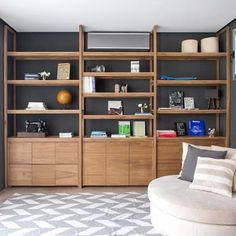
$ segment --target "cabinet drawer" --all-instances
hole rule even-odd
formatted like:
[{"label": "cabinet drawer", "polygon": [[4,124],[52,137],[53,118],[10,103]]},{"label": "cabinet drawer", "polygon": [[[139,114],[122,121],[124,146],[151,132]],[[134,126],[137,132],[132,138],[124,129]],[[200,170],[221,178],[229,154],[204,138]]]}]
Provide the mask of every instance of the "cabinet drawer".
[{"label": "cabinet drawer", "polygon": [[12,164],[31,164],[31,143],[19,143],[9,142],[8,145],[8,149],[9,163]]},{"label": "cabinet drawer", "polygon": [[31,185],[32,183],[32,170],[31,165],[9,165],[8,180],[8,184],[11,186],[24,186]]},{"label": "cabinet drawer", "polygon": [[55,143],[32,143],[32,163],[35,164],[55,164]]},{"label": "cabinet drawer", "polygon": [[56,143],[56,163],[59,164],[74,164],[78,163],[78,143]]},{"label": "cabinet drawer", "polygon": [[78,185],[78,166],[76,165],[56,165],[56,185]]},{"label": "cabinet drawer", "polygon": [[55,165],[33,165],[32,168],[32,181],[33,185],[46,186],[56,185],[55,184]]}]

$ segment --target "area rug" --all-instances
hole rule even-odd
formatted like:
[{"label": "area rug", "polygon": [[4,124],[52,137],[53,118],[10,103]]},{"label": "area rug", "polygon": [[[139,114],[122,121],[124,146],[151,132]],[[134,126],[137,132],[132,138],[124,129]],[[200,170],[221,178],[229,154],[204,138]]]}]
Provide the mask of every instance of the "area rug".
[{"label": "area rug", "polygon": [[0,235],[3,236],[55,236],[86,236],[90,235],[101,236],[108,236],[127,235],[132,236],[155,235],[160,236],[150,223],[150,213],[149,202],[147,194],[134,192],[117,193],[111,192],[102,192],[98,193],[88,193],[70,194],[66,193],[46,194],[42,193],[20,194],[14,194],[0,206]]}]

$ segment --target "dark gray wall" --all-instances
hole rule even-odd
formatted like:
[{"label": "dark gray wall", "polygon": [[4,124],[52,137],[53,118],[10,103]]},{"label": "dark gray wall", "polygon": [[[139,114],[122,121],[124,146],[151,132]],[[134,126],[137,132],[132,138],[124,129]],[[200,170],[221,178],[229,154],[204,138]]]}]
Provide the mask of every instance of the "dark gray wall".
[{"label": "dark gray wall", "polygon": [[4,154],[3,131],[3,50],[4,32],[4,23],[0,18],[0,189],[1,191],[4,187]]},{"label": "dark gray wall", "polygon": [[[17,50],[22,51],[48,51],[73,51],[78,50],[78,33],[17,33]],[[161,61],[158,65],[158,78],[162,74],[173,76],[196,76],[200,79],[215,79],[215,63],[211,61]],[[60,106],[55,102],[55,97],[59,88],[44,88],[43,93],[41,88],[18,87],[17,94],[20,98],[17,102],[17,108],[25,108],[28,101],[45,100],[50,108],[57,108]],[[212,33],[158,33],[158,51],[181,51],[181,40],[192,38],[199,40],[212,35]],[[157,98],[159,106],[168,106],[168,92],[174,90],[182,90],[186,96],[195,96],[196,106],[200,108],[206,108],[207,102],[204,96],[205,92],[205,88],[198,87],[182,88],[158,87],[158,96]],[[67,116],[57,116],[56,120],[54,116],[41,116],[39,117],[47,121],[50,134],[54,135],[61,131],[72,131],[77,133],[78,129],[78,122],[75,116],[69,115]],[[52,74],[52,78],[56,78],[56,70],[58,61],[19,61],[17,64],[17,79],[23,79],[24,72],[38,72],[42,70],[49,70]],[[206,123],[206,128],[211,127],[215,127],[215,117],[210,115],[202,117],[197,115],[193,116],[178,115],[176,116],[159,116],[158,121],[158,129],[173,129],[175,121],[182,121],[186,122],[190,119],[204,119]],[[114,84],[118,82],[129,84],[129,91],[148,91],[148,82],[143,80],[131,81],[108,81],[98,80],[97,85],[97,91],[114,91]],[[117,133],[118,129],[118,122],[111,120],[94,120],[85,122],[85,127],[86,135],[89,135],[92,130],[105,130],[109,133]],[[104,64],[107,71],[130,71],[130,61],[90,61],[85,64],[86,71],[97,64]],[[86,99],[85,105],[86,109],[86,114],[107,114],[107,101],[112,99]],[[132,114],[138,111],[137,105],[144,102],[148,102],[148,99],[117,99],[123,101],[124,111],[125,114]],[[17,121],[18,130],[24,130],[24,119],[38,119],[38,116],[18,116]],[[72,68],[71,77],[74,79],[78,78],[78,64],[71,61]],[[73,88],[68,89],[73,93],[74,101],[71,107],[76,108],[79,93]],[[148,63],[142,62],[141,67],[141,71],[149,71]],[[225,134],[222,129],[221,135]]]},{"label": "dark gray wall", "polygon": [[[231,78],[231,139],[230,137],[231,143],[231,147],[232,147],[236,148],[236,81],[232,79],[232,77]],[[232,32],[236,27],[236,18],[234,21],[230,23],[231,36],[232,38]],[[232,59],[231,67],[232,71],[232,75],[233,75],[233,69],[234,69],[233,65],[233,61]],[[232,52],[233,50],[233,41],[232,40],[231,47]]]}]

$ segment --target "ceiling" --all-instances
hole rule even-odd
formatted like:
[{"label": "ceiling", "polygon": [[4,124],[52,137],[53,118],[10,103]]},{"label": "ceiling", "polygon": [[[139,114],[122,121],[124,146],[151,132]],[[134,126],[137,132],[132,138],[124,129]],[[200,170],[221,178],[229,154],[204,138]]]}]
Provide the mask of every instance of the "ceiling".
[{"label": "ceiling", "polygon": [[79,24],[85,25],[85,31],[91,31],[95,30],[100,31],[150,31],[153,25],[158,25],[158,31],[163,32],[216,32],[236,17],[236,0],[0,0],[0,17],[16,30],[22,32],[31,32],[50,31],[50,32],[78,31]]}]

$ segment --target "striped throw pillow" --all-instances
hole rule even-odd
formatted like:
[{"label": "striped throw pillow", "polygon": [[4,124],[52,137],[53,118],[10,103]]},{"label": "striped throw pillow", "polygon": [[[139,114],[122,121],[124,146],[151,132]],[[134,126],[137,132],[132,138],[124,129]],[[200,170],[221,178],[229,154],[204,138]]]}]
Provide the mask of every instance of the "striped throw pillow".
[{"label": "striped throw pillow", "polygon": [[232,191],[233,177],[236,170],[236,162],[235,160],[223,159],[216,159],[204,157],[198,157],[198,159],[193,181],[189,186],[191,189],[207,191],[219,194],[230,197],[232,197]]}]

